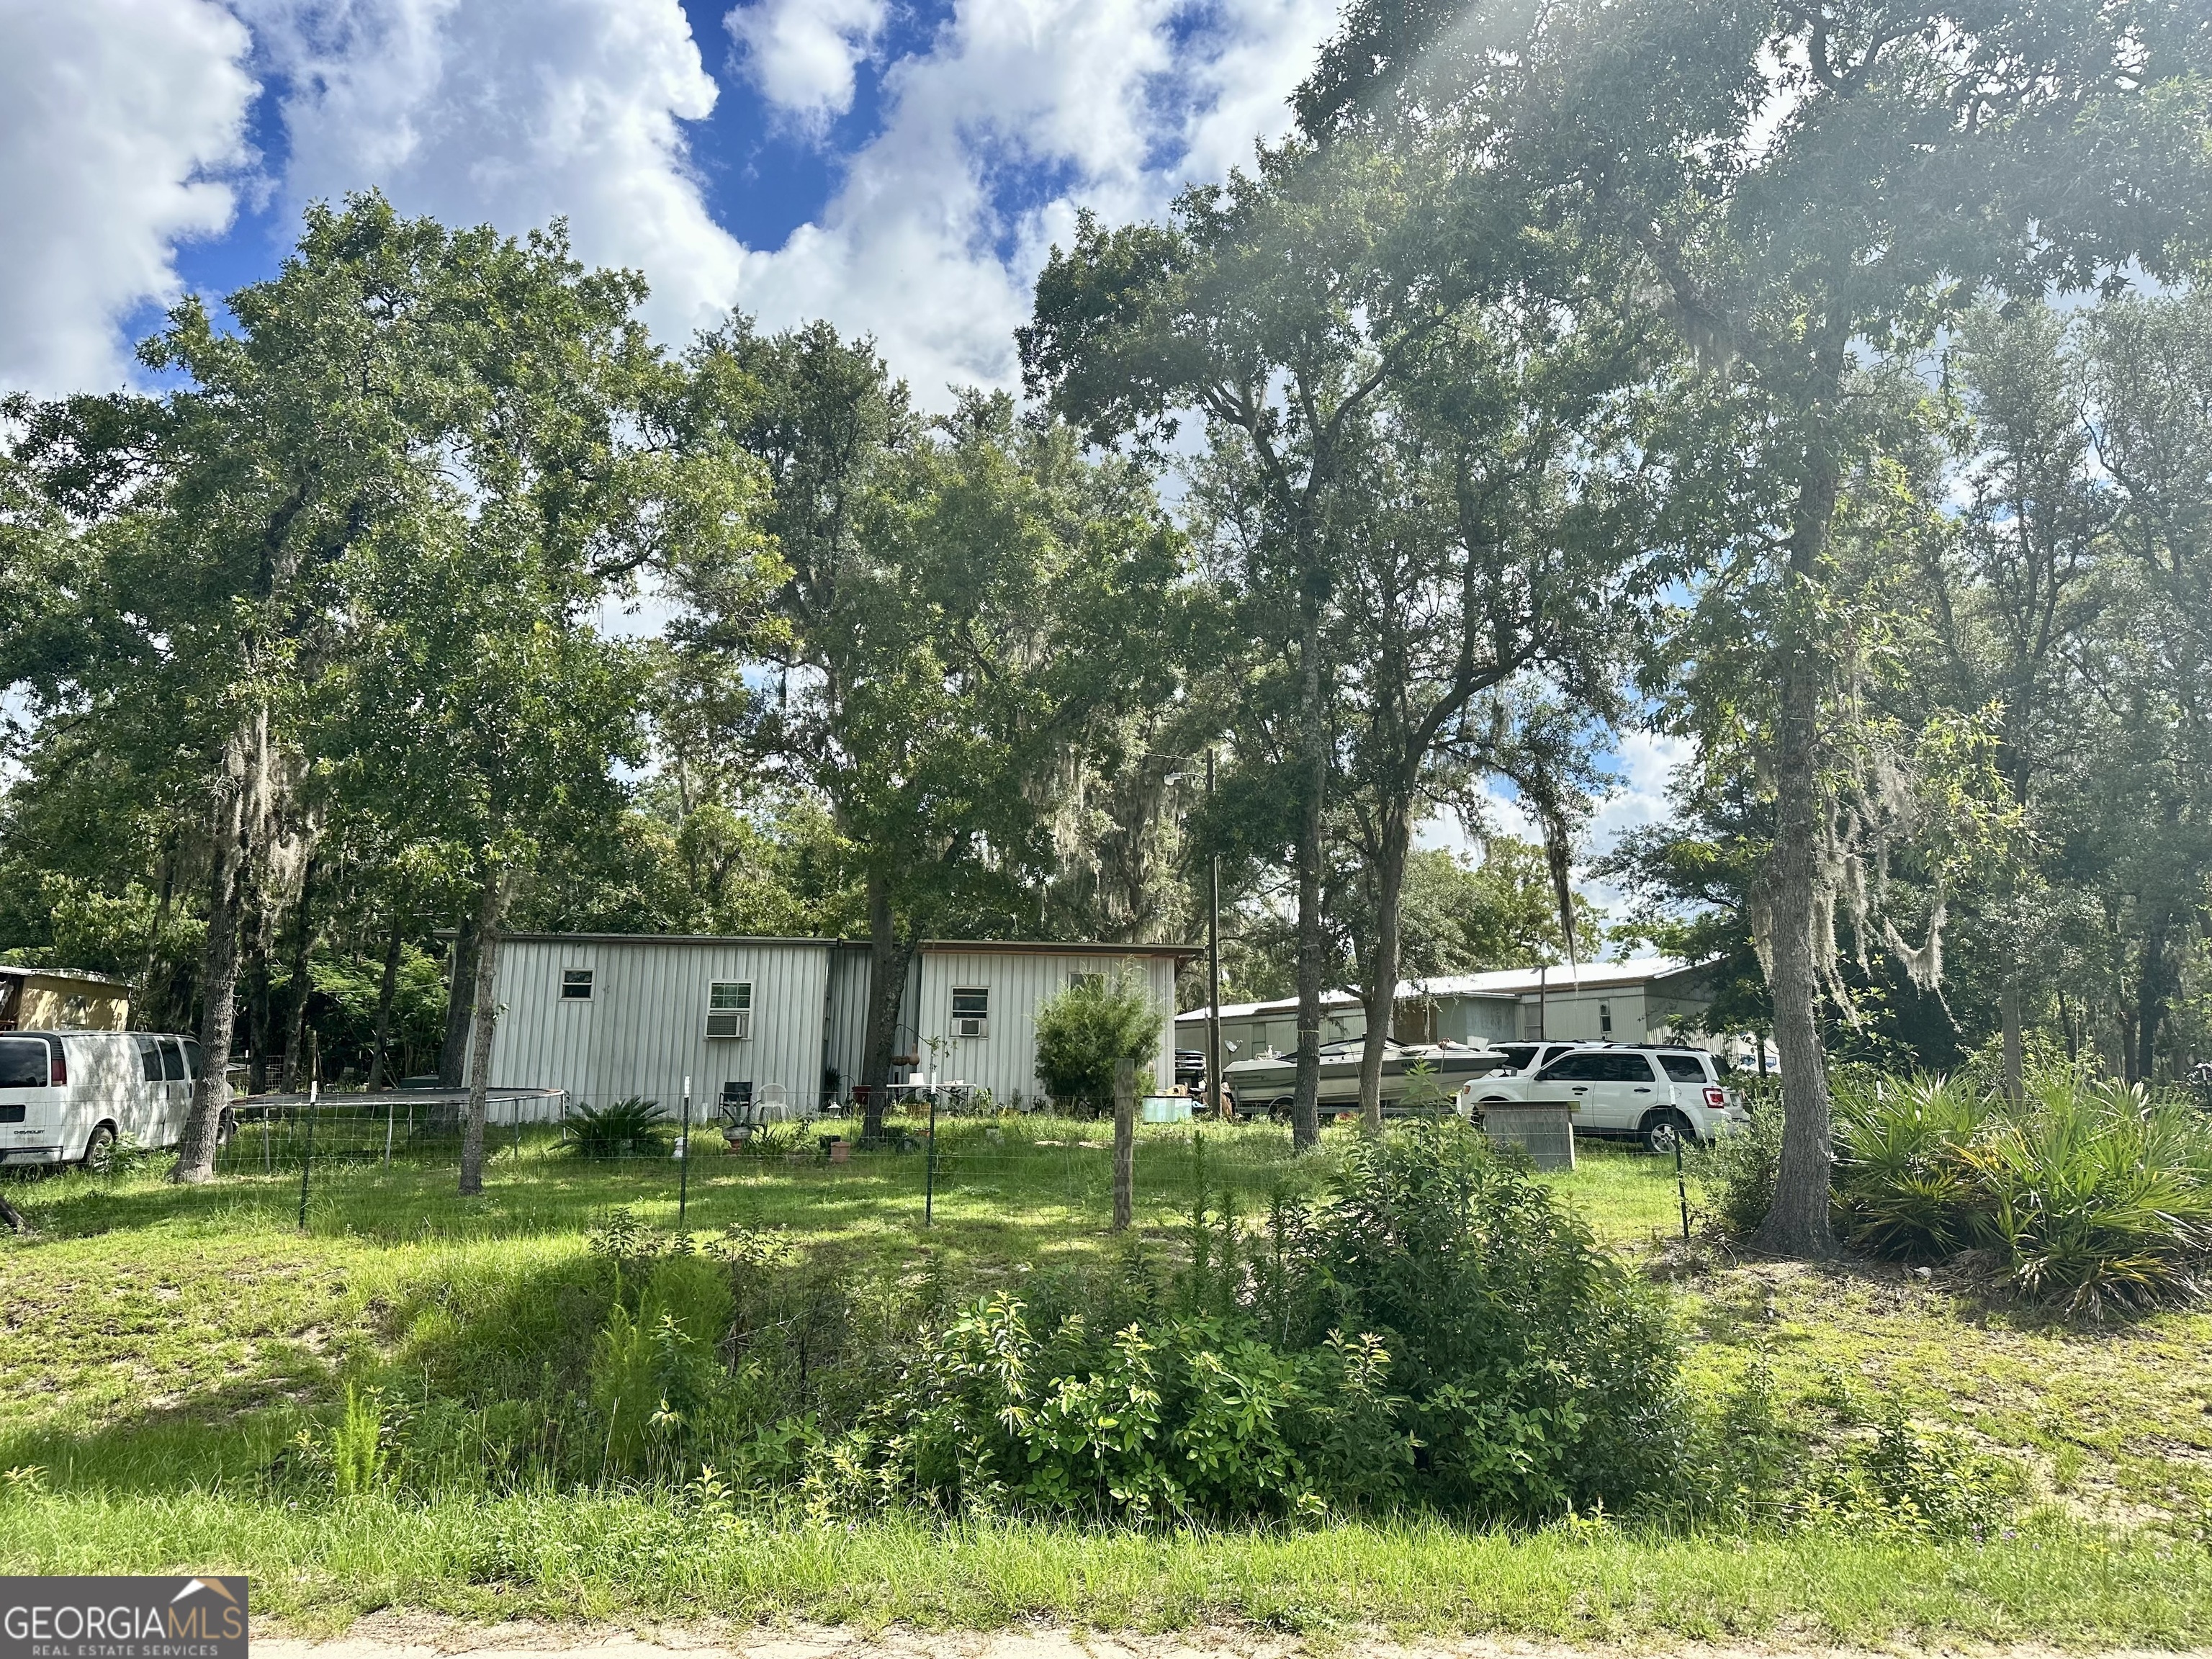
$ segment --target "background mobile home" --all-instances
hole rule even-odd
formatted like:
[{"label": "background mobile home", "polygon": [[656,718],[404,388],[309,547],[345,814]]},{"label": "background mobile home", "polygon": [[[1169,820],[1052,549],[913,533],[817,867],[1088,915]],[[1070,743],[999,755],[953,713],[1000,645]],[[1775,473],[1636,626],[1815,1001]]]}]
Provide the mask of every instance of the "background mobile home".
[{"label": "background mobile home", "polygon": [[[1626,962],[1507,970],[1406,981],[1399,989],[1392,1035],[1401,1042],[1482,1043],[1533,1039],[1642,1042],[1673,1040],[1680,1025],[1694,1022],[1710,1003],[1702,968],[1672,957],[1646,957]],[[1297,1000],[1224,1006],[1221,1014],[1224,1063],[1296,1049]],[[1323,1042],[1360,1037],[1365,1032],[1365,1011],[1356,996],[1339,990],[1322,999]],[[1207,1011],[1202,1007],[1177,1015],[1177,1043],[1185,1049],[1204,1050]],[[1695,1040],[1718,1049],[1719,1040]]]},{"label": "background mobile home", "polygon": [[59,969],[39,969],[0,965],[0,1030],[70,1030],[121,1031],[128,1027],[131,986],[103,974]]}]

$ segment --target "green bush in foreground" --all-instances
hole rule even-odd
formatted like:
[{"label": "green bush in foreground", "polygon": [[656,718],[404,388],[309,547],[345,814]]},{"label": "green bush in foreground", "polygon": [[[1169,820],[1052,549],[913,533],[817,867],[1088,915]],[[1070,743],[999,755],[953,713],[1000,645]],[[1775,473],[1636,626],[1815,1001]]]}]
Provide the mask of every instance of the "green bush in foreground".
[{"label": "green bush in foreground", "polygon": [[1316,1204],[1277,1206],[1260,1234],[1200,1215],[1190,1264],[1163,1273],[1128,1271],[1117,1282],[989,1295],[926,1331],[891,1388],[809,1461],[805,1483],[817,1509],[833,1512],[914,1501],[951,1511],[1036,1511],[1107,1518],[1202,1517],[1224,1521],[1415,1505],[1487,1519],[1534,1520],[1583,1508],[1650,1508],[1677,1471],[1686,1420],[1676,1388],[1677,1351],[1662,1313],[1528,1171],[1455,1121],[1410,1126],[1352,1149]]},{"label": "green bush in foreground", "polygon": [[1165,1018],[1140,974],[1126,970],[1118,975],[1079,977],[1039,1006],[1035,1018],[1037,1077],[1045,1091],[1065,1109],[1102,1108],[1113,1099],[1116,1061],[1126,1059],[1139,1063],[1140,1072],[1157,1048]]}]

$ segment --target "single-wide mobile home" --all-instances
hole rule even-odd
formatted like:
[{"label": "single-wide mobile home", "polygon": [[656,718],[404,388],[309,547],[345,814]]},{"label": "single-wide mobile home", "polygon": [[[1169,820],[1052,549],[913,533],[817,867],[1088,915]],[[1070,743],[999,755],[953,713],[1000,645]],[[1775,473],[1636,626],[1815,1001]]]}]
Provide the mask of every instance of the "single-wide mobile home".
[{"label": "single-wide mobile home", "polygon": [[[696,1114],[709,1117],[726,1097],[782,1103],[802,1114],[849,1097],[862,1069],[872,974],[866,945],[819,939],[521,933],[502,939],[495,980],[500,1014],[492,1041],[491,1083],[565,1090],[570,1103],[599,1107],[634,1096],[654,1100],[673,1113],[689,1076]],[[1172,1010],[1176,966],[1197,953],[1188,946],[928,941],[919,945],[900,991],[894,1073],[986,1088],[1005,1104],[1036,1100],[1035,1017],[1038,1005],[1081,975],[1137,972],[1162,1010]],[[1146,1086],[1165,1088],[1174,1079],[1173,1023],[1165,1020]]]},{"label": "single-wide mobile home", "polygon": [[[1035,1104],[1042,1090],[1036,1075],[1036,1013],[1042,1004],[1080,980],[1132,974],[1141,978],[1154,1003],[1165,1015],[1174,1009],[1176,967],[1195,953],[1190,947],[1092,944],[932,941],[922,945],[914,1018],[918,1068],[940,1080],[988,1089],[1001,1105]],[[1163,1091],[1174,1084],[1176,1038],[1172,1018],[1164,1018],[1148,1073],[1139,1072],[1139,1091]]]}]

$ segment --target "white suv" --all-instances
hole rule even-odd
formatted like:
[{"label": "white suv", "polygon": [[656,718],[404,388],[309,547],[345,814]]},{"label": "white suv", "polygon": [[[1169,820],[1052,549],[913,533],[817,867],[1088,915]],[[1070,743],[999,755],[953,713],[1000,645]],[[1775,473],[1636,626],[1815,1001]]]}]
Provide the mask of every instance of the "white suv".
[{"label": "white suv", "polygon": [[1747,1119],[1738,1092],[1722,1085],[1711,1054],[1695,1048],[1546,1044],[1523,1070],[1480,1079],[1461,1091],[1462,1103],[1478,1111],[1483,1104],[1561,1100],[1576,1105],[1575,1128],[1581,1134],[1638,1139],[1649,1152],[1669,1152],[1681,1136],[1708,1142],[1736,1132]]}]

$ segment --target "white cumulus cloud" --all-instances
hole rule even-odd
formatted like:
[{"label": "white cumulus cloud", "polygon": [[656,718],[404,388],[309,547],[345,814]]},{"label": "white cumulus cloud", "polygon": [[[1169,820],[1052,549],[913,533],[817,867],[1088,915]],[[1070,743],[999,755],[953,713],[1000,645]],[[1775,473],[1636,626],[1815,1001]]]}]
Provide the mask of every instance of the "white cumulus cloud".
[{"label": "white cumulus cloud", "polygon": [[1012,332],[1029,314],[1030,287],[1053,240],[1066,240],[1080,205],[1116,219],[1158,213],[1188,179],[1218,177],[1289,123],[1284,102],[1334,17],[1332,0],[1221,0],[1197,19],[1178,0],[964,0],[927,55],[902,59],[886,72],[884,130],[852,158],[842,186],[817,222],[801,227],[781,248],[747,261],[743,301],[772,324],[823,314],[847,329],[873,331],[894,368],[908,376],[924,403],[940,404],[948,381],[1012,386],[1018,378]]},{"label": "white cumulus cloud", "polygon": [[234,0],[289,88],[281,102],[291,154],[283,187],[292,204],[375,185],[406,211],[430,213],[453,224],[489,222],[513,234],[565,216],[578,256],[588,263],[641,269],[654,288],[647,318],[662,337],[679,340],[725,310],[735,295],[743,249],[705,210],[682,124],[708,115],[718,94],[678,0]]},{"label": "white cumulus cloud", "polygon": [[179,291],[173,252],[181,240],[219,234],[231,223],[235,196],[226,177],[246,162],[244,121],[256,87],[241,64],[250,42],[235,19],[206,0],[70,0],[69,4],[0,3],[0,222],[6,233],[0,258],[0,386],[45,393],[118,385],[128,371],[118,323],[142,303],[172,300]]},{"label": "white cumulus cloud", "polygon": [[766,99],[804,125],[818,129],[828,118],[849,111],[855,92],[855,66],[868,53],[884,27],[888,0],[752,0],[728,12],[724,25],[741,52],[745,72]]},{"label": "white cumulus cloud", "polygon": [[[516,234],[565,216],[578,258],[641,270],[653,287],[647,321],[671,344],[740,304],[773,326],[825,316],[849,333],[870,332],[925,404],[943,405],[947,382],[1014,384],[1013,329],[1026,317],[1036,271],[1085,204],[1115,220],[1158,213],[1187,180],[1218,177],[1288,125],[1285,100],[1333,21],[1334,0],[961,0],[924,42],[881,70],[879,128],[842,161],[831,198],[779,247],[748,248],[708,210],[691,147],[719,93],[678,0],[94,0],[46,8],[1,1],[0,132],[7,147],[0,204],[32,250],[0,261],[0,366],[48,385],[120,372],[115,317],[139,300],[173,290],[171,255],[179,238],[222,228],[232,194],[210,170],[243,164],[241,120],[253,94],[246,58],[276,88],[284,140],[270,162],[287,239],[301,204],[375,185],[406,210]],[[860,65],[882,53],[890,0],[749,0],[725,17],[747,88],[802,125],[851,107]]]}]

